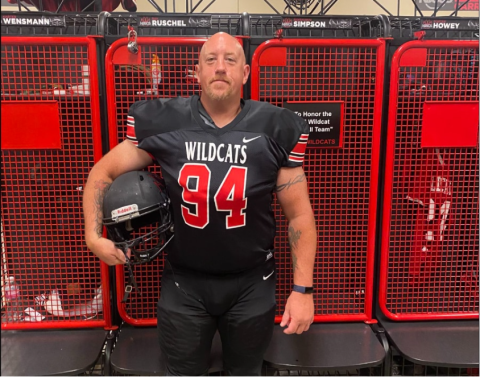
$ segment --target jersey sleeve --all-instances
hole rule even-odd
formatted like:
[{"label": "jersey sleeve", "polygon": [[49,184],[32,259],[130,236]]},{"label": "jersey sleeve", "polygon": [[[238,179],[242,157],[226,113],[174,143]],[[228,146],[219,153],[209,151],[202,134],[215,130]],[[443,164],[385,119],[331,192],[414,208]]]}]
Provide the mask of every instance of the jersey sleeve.
[{"label": "jersey sleeve", "polygon": [[[146,101],[139,101],[132,104],[130,108],[128,113],[127,118],[126,140],[128,140],[137,147],[139,147],[139,144],[137,136],[136,123],[137,114],[139,105],[140,105]],[[147,152],[154,162],[156,159],[148,150]]]},{"label": "jersey sleeve", "polygon": [[286,146],[286,152],[288,156],[285,160],[283,167],[301,167],[303,164],[309,137],[309,128],[304,119],[289,110],[284,109],[285,115],[283,118],[288,123],[285,127],[293,128],[293,132],[289,132],[290,138],[285,144]]},{"label": "jersey sleeve", "polygon": [[136,137],[135,128],[135,119],[133,115],[130,115],[130,111],[129,110],[129,114],[127,117],[127,122],[126,127],[127,125],[126,134],[126,139],[130,141],[133,144],[138,147],[138,141]]}]

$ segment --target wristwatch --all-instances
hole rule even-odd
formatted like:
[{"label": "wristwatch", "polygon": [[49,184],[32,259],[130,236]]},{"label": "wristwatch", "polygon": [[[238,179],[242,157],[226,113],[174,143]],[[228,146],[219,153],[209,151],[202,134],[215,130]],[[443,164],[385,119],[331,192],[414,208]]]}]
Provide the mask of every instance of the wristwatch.
[{"label": "wristwatch", "polygon": [[293,284],[293,291],[305,294],[309,293],[313,293],[314,289],[313,287],[307,287]]}]

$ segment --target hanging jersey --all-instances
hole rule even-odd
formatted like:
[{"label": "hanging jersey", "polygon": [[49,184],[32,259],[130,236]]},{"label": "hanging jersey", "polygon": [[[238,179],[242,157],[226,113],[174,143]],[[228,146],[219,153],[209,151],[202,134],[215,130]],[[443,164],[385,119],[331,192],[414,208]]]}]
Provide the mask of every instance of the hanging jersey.
[{"label": "hanging jersey", "polygon": [[160,164],[171,201],[175,227],[174,247],[169,253],[169,262],[179,267],[215,274],[231,273],[250,269],[264,262],[273,254],[275,223],[272,205],[278,170],[283,167],[302,167],[308,136],[308,127],[304,120],[289,110],[256,101],[245,101],[243,108],[231,123],[222,128],[207,126],[199,113],[199,99],[197,95],[189,98],[161,99],[137,102],[129,109],[127,137],[140,148],[146,151]]},{"label": "hanging jersey", "polygon": [[450,175],[449,161],[448,154],[441,153],[439,149],[423,152],[416,160],[416,167],[406,166],[404,172],[405,186],[409,188],[405,199],[417,208],[415,226],[413,230],[413,237],[409,262],[409,275],[414,284],[432,274],[437,266],[439,266],[445,233],[448,226],[448,221],[451,216],[452,204],[453,185]]}]

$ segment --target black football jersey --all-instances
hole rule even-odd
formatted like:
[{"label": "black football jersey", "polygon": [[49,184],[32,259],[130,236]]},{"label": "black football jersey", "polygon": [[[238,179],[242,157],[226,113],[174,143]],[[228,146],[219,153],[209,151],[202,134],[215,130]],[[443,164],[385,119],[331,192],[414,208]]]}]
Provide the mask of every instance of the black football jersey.
[{"label": "black football jersey", "polygon": [[127,124],[127,138],[147,152],[159,163],[170,196],[175,228],[174,244],[167,257],[174,266],[214,274],[238,272],[252,268],[262,263],[272,256],[275,232],[275,222],[272,204],[278,170],[283,167],[298,167],[302,165],[308,138],[308,126],[304,120],[292,112],[266,103],[248,100],[244,102],[242,110],[231,123],[221,128],[206,124],[199,112],[199,96],[186,98],[162,99],[135,102],[130,109]]}]

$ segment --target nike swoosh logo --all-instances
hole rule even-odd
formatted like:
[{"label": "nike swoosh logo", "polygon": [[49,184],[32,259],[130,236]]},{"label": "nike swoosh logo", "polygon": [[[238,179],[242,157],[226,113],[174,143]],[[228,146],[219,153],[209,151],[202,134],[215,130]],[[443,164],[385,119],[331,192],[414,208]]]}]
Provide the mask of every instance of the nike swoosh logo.
[{"label": "nike swoosh logo", "polygon": [[243,140],[243,143],[248,143],[252,141],[261,137],[262,136],[258,136],[250,139],[246,139],[244,136]]},{"label": "nike swoosh logo", "polygon": [[274,271],[272,271],[269,275],[265,276],[263,276],[263,280],[267,280],[269,277],[273,275]]}]

